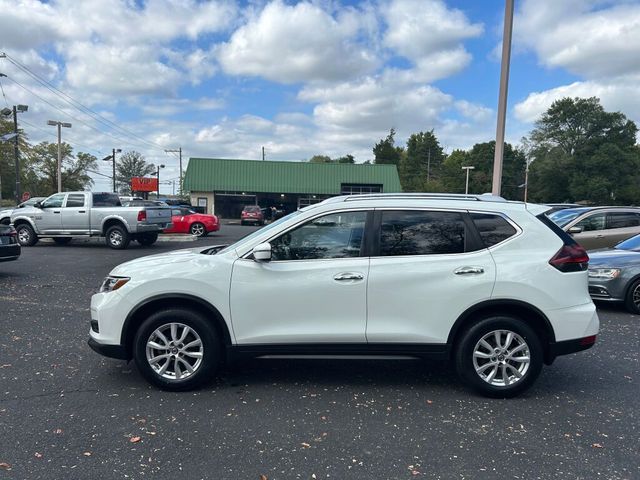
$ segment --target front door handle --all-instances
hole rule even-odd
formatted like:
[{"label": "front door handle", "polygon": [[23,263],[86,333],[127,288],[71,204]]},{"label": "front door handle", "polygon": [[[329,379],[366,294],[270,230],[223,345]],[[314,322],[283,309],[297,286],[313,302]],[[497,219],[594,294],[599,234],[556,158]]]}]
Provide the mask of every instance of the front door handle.
[{"label": "front door handle", "polygon": [[80,210],[82,211],[78,211],[78,213],[86,213],[86,211],[84,210]]},{"label": "front door handle", "polygon": [[482,267],[478,267],[467,266],[463,267],[460,267],[454,270],[454,274],[459,275],[481,274],[484,273],[484,269]]},{"label": "front door handle", "polygon": [[337,281],[349,281],[362,280],[364,279],[364,275],[360,273],[352,272],[345,272],[337,274],[332,278]]},{"label": "front door handle", "polygon": [[53,211],[53,213],[58,214],[61,212],[59,211]]}]

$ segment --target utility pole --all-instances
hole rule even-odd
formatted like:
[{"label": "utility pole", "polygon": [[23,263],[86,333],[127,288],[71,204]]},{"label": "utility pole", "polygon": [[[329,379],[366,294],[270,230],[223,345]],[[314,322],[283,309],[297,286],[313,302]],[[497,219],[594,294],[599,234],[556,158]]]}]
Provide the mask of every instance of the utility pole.
[{"label": "utility pole", "polygon": [[262,161],[265,161],[265,149],[263,145],[262,148]]},{"label": "utility pole", "polygon": [[472,170],[476,168],[473,166],[464,166],[463,165],[462,170],[466,170],[466,176],[465,191],[465,195],[469,194],[468,193],[469,179],[469,174],[470,170]]},{"label": "utility pole", "polygon": [[429,147],[428,154],[428,161],[427,178],[427,182],[431,181],[430,180],[430,170],[431,152],[431,147]]},{"label": "utility pole", "polygon": [[499,196],[501,192],[501,184],[503,161],[507,98],[512,34],[514,7],[514,0],[505,0],[505,15],[503,37],[503,42],[501,68],[500,85],[498,107],[496,137],[492,189],[492,194]]},{"label": "utility pole", "polygon": [[[182,158],[182,149],[180,146],[177,150],[175,149],[164,149],[165,153],[179,153],[179,195],[182,196],[183,194],[183,179]],[[175,191],[174,194],[175,196]]]},{"label": "utility pole", "polygon": [[159,201],[160,193],[160,170],[161,168],[165,168],[165,164],[161,164],[157,166],[157,198]]},{"label": "utility pole", "polygon": [[105,161],[111,161],[112,163],[112,169],[113,174],[112,178],[113,186],[113,193],[117,194],[116,171],[116,153],[120,153],[122,150],[118,148],[118,149],[113,148],[115,149],[112,149],[112,155],[104,157],[102,160]]},{"label": "utility pole", "polygon": [[12,111],[13,112],[14,126],[14,148],[15,170],[15,185],[16,205],[20,204],[21,198],[21,187],[20,172],[19,149],[18,127],[17,120],[17,108],[14,104]]},{"label": "utility pole", "polygon": [[62,162],[61,139],[61,127],[71,128],[73,124],[64,122],[50,120],[46,123],[51,126],[57,126],[58,146],[58,151],[57,174],[57,189],[58,193],[62,192],[62,179],[61,166]]}]

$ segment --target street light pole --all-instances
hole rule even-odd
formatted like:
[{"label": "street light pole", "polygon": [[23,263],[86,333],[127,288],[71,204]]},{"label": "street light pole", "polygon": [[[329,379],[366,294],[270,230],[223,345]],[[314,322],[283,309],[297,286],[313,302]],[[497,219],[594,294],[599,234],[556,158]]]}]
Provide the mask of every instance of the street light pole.
[{"label": "street light pole", "polygon": [[503,160],[506,116],[506,110],[509,74],[514,6],[514,0],[505,0],[505,17],[504,24],[501,69],[499,97],[497,119],[496,142],[495,149],[492,188],[492,194],[499,196],[501,192],[501,184]]},{"label": "street light pole", "polygon": [[159,199],[160,195],[160,170],[161,168],[165,168],[165,164],[161,164],[157,166],[157,185],[157,199]]},{"label": "street light pole", "polygon": [[465,195],[468,194],[469,178],[469,174],[470,170],[472,170],[476,168],[473,166],[464,166],[463,165],[462,170],[466,170],[466,176],[465,191]]},{"label": "street light pole", "polygon": [[165,153],[179,153],[179,195],[182,196],[183,194],[183,179],[182,158],[182,149],[180,146],[177,150],[175,149],[165,149]]},{"label": "street light pole", "polygon": [[[19,135],[17,119],[17,113],[23,113],[28,111],[28,106],[19,104],[20,105],[14,105],[12,109],[4,108],[1,111],[2,115],[6,116],[13,115],[14,130],[13,134],[3,136],[3,140],[9,140],[12,136],[14,140],[15,179],[15,196],[16,204],[21,203],[21,189],[20,170],[19,147]],[[0,77],[4,77],[7,75],[0,73]]]},{"label": "street light pole", "polygon": [[62,179],[61,166],[62,162],[61,139],[61,127],[71,128],[73,124],[64,122],[50,120],[46,123],[51,126],[57,126],[58,140],[58,152],[57,175],[57,189],[58,193],[62,192]]}]

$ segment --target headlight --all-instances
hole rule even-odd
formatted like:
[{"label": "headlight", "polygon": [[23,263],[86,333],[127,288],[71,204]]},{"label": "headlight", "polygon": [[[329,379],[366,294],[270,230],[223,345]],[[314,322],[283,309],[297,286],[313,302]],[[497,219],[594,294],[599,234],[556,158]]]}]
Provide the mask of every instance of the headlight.
[{"label": "headlight", "polygon": [[100,288],[101,293],[114,291],[120,288],[127,283],[130,279],[129,277],[125,277],[107,276],[103,282]]},{"label": "headlight", "polygon": [[621,270],[613,268],[596,268],[594,269],[589,269],[588,274],[589,278],[598,279],[613,279],[619,276]]}]

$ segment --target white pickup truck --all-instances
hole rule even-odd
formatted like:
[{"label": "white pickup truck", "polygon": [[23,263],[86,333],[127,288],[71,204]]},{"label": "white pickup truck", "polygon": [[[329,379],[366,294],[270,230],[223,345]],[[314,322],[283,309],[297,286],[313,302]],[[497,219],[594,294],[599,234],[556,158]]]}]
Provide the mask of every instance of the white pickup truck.
[{"label": "white pickup truck", "polygon": [[12,211],[11,222],[15,227],[20,245],[25,246],[32,246],[41,238],[52,238],[57,244],[67,244],[75,237],[91,237],[100,236],[105,237],[106,245],[114,249],[125,249],[132,239],[143,245],[151,245],[156,241],[160,232],[171,225],[171,209],[163,207],[122,207],[118,196],[113,193],[66,192],[54,194],[32,206]]}]

